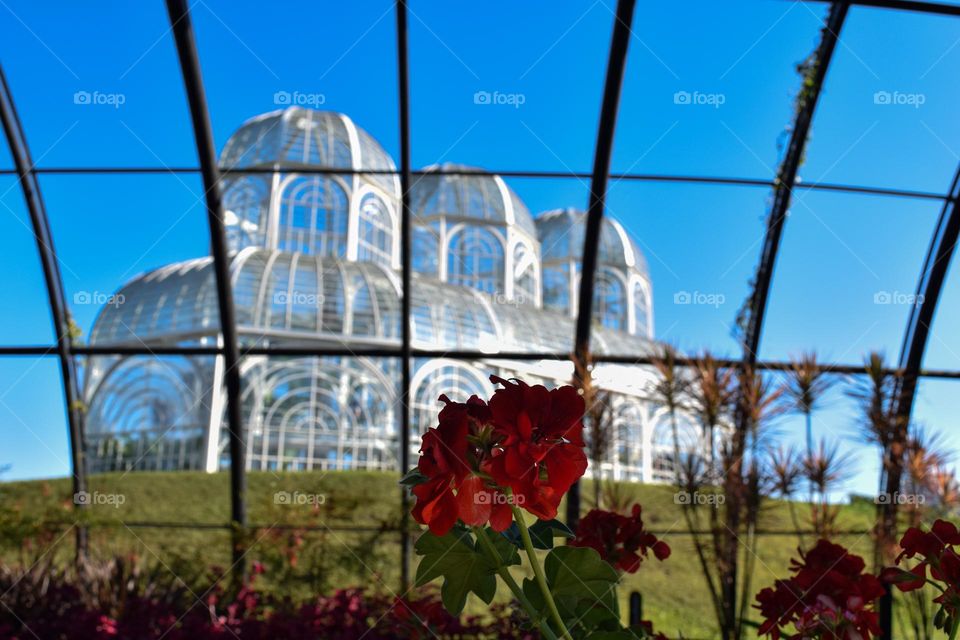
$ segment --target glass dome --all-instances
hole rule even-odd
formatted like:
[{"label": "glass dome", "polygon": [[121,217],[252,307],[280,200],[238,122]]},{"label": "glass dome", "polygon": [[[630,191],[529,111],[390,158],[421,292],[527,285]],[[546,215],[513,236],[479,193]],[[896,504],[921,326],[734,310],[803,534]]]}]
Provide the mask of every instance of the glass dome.
[{"label": "glass dome", "polygon": [[[291,107],[249,119],[229,139],[221,155],[221,165],[238,173],[228,173],[223,181],[223,201],[225,221],[231,247],[236,250],[252,246],[344,258],[369,260],[393,267],[399,266],[399,215],[400,187],[394,162],[378,142],[344,114],[297,107]],[[252,174],[242,170],[258,170]]]},{"label": "glass dome", "polygon": [[451,163],[426,167],[423,174],[416,177],[411,186],[411,210],[414,217],[415,270],[433,275],[443,281],[465,286],[521,304],[540,305],[539,245],[534,221],[527,207],[502,178],[479,169]]},{"label": "glass dome", "polygon": [[[603,218],[598,247],[593,309],[594,321],[602,326],[636,335],[653,337],[652,287],[645,259],[636,243],[617,220],[608,215]],[[543,278],[543,305],[576,318],[582,253],[585,233],[586,212],[571,208],[543,212],[535,220],[541,245]]]}]

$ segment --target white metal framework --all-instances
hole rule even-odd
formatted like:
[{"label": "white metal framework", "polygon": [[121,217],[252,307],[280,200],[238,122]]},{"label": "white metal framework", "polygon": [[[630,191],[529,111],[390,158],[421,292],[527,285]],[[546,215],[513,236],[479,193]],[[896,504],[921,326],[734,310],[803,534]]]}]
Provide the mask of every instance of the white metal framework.
[{"label": "white metal framework", "polygon": [[[229,169],[258,169],[256,174],[230,173],[224,181],[225,217],[232,251],[230,270],[241,346],[311,346],[353,349],[399,345],[401,338],[401,287],[399,273],[399,184],[391,157],[345,115],[293,107],[257,117],[244,124],[226,144],[220,162]],[[585,214],[569,208],[534,216],[499,176],[469,175],[469,167],[428,167],[412,184],[411,195],[415,240],[410,323],[414,348],[479,351],[490,356],[474,362],[418,358],[412,378],[413,428],[420,433],[435,422],[441,392],[458,399],[491,393],[490,373],[557,385],[571,380],[570,362],[506,360],[496,354],[521,351],[562,352],[572,348]],[[398,469],[399,433],[395,411],[399,362],[392,358],[247,356],[241,369],[248,470]],[[227,465],[222,359],[213,357],[158,357],[91,356],[83,381],[88,413],[86,438],[91,470],[150,469],[219,469]],[[129,281],[100,313],[90,337],[93,345],[216,346],[219,323],[212,259],[198,258],[156,269]],[[650,279],[641,252],[619,223],[606,219],[601,236],[594,310],[595,352],[651,354],[653,329]],[[647,397],[652,375],[639,368],[608,364],[595,369],[597,383],[612,392],[614,444],[601,470],[615,478],[654,481],[670,478],[674,448],[664,437],[663,415]],[[314,168],[351,170],[357,173],[316,173]],[[694,437],[683,448],[699,447]]]}]

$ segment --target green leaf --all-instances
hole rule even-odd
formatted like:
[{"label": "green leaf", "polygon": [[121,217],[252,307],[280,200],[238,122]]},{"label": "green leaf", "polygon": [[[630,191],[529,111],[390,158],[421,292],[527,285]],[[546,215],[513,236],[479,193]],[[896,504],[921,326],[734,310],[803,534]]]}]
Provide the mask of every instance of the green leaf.
[{"label": "green leaf", "polygon": [[497,567],[478,548],[472,537],[468,533],[452,531],[444,536],[437,536],[429,532],[422,534],[415,546],[416,553],[423,556],[418,567],[415,582],[416,586],[421,586],[434,579],[441,577],[445,580],[441,588],[441,597],[445,610],[454,615],[458,615],[464,608],[468,593],[473,592],[487,604],[491,602],[496,592],[497,583],[495,573]]},{"label": "green leaf", "polygon": [[619,575],[615,569],[603,560],[594,549],[564,546],[555,548],[548,554],[544,563],[544,572],[551,591],[565,619],[579,619],[582,626],[589,628],[619,628],[619,608],[616,591]]},{"label": "green leaf", "polygon": [[[559,537],[572,538],[576,535],[564,524],[557,519],[549,520],[538,520],[527,529],[531,537],[531,541],[535,549],[548,550],[553,548],[553,537]],[[510,526],[502,535],[517,548],[523,548],[523,543],[519,528],[515,521]]]},{"label": "green leaf", "polygon": [[430,479],[421,473],[418,467],[414,467],[407,472],[401,479],[399,483],[401,486],[410,487],[425,483]]},{"label": "green leaf", "polygon": [[598,553],[591,548],[564,546],[553,549],[547,556],[544,565],[545,575],[553,593],[557,595],[570,595],[582,598],[606,598],[615,587],[619,579],[619,574],[611,565],[601,559]]},{"label": "green leaf", "polygon": [[[493,529],[488,527],[484,532],[488,539],[492,544],[498,555],[503,566],[521,565],[521,558],[517,547],[512,544],[509,540],[502,535],[497,534]],[[480,547],[478,542],[477,548],[482,551],[482,547]]]},{"label": "green leaf", "polygon": [[553,537],[575,538],[574,532],[562,522],[556,519],[551,520],[537,520],[529,529],[530,536],[534,547],[538,549],[553,549]]}]

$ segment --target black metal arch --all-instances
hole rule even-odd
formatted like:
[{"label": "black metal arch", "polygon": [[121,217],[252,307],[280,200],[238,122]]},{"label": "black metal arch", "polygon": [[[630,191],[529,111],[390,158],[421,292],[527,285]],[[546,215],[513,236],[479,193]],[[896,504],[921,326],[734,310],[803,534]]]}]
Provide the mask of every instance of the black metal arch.
[{"label": "black metal arch", "polygon": [[773,272],[801,160],[807,143],[809,131],[825,77],[842,27],[849,8],[849,2],[832,2],[819,45],[815,54],[816,67],[809,87],[803,85],[789,144],[775,182],[775,196],[768,219],[763,248],[756,272],[754,286],[749,302],[743,338],[743,364],[754,365],[758,358],[759,346]]},{"label": "black metal arch", "polygon": [[944,203],[923,264],[916,291],[916,304],[911,306],[898,364],[902,372],[897,402],[897,414],[905,420],[910,420],[918,381],[931,327],[953,255],[960,235],[960,209],[957,204],[960,199],[960,166],[952,182],[949,199]]},{"label": "black metal arch", "polygon": [[[24,131],[15,108],[10,87],[0,66],[0,117],[16,168],[18,179],[30,217],[32,229],[41,263],[56,340],[55,349],[59,358],[68,423],[73,489],[75,496],[87,490],[87,478],[83,440],[83,422],[84,410],[77,382],[78,378],[72,347],[72,324],[45,206],[33,165]],[[85,556],[87,544],[86,527],[78,526],[76,530],[76,550],[78,560]],[[74,498],[75,508],[84,508],[88,502]]]},{"label": "black metal arch", "polygon": [[[635,0],[618,0],[614,21],[600,115],[585,229],[584,245],[581,264],[581,274],[573,356],[575,373],[578,377],[587,371],[590,364],[590,337],[592,321],[593,292],[601,227],[604,212],[614,136],[635,5]],[[566,518],[568,526],[575,527],[579,519],[580,503],[580,488],[578,482],[571,487],[567,497]]]},{"label": "black metal arch", "polygon": [[[933,320],[960,233],[960,209],[957,202],[960,197],[960,167],[958,167],[951,186],[949,198],[943,206],[922,267],[916,290],[916,302],[911,308],[903,339],[899,361],[900,376],[897,381],[895,436],[893,455],[898,455],[897,448],[905,445],[909,432],[909,426],[923,360]],[[892,625],[892,591],[888,585],[880,603],[880,621],[884,640],[890,640]],[[887,495],[899,494],[902,478],[902,469],[899,464],[893,464],[888,471],[884,490]],[[897,508],[895,503],[883,503],[882,516],[885,531],[896,531]]]},{"label": "black metal arch", "polygon": [[240,357],[233,298],[229,275],[228,247],[224,225],[217,158],[193,30],[186,0],[167,0],[167,6],[189,104],[204,187],[221,327],[229,438],[231,505],[231,518],[235,533],[233,549],[234,568],[239,576],[244,574],[243,528],[246,524],[246,505],[245,444],[242,434],[243,425],[241,399]]},{"label": "black metal arch", "polygon": [[[402,324],[401,331],[402,350],[400,407],[401,422],[400,437],[401,450],[400,455],[401,475],[409,469],[410,433],[411,339],[411,255],[410,199],[411,164],[410,159],[409,78],[407,12],[406,0],[397,0],[396,8],[400,157],[401,207],[401,276],[402,286],[401,309]],[[408,491],[404,487],[401,491],[401,586],[406,589],[410,580],[410,538],[408,527],[410,517]]]}]

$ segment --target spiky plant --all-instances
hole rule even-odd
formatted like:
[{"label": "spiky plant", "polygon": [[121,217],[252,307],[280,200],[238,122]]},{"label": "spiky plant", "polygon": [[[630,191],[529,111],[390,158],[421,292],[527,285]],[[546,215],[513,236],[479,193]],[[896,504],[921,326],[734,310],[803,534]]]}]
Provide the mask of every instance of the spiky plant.
[{"label": "spiky plant", "polygon": [[805,475],[817,495],[817,500],[811,503],[811,521],[816,538],[829,539],[835,535],[836,518],[839,512],[839,506],[830,506],[829,496],[838,486],[851,476],[851,457],[840,452],[838,445],[829,445],[822,439],[812,453],[804,456],[802,463]]},{"label": "spiky plant", "polygon": [[651,397],[666,410],[670,421],[674,458],[673,462],[675,482],[680,485],[681,457],[678,428],[677,413],[682,409],[687,397],[689,386],[689,382],[682,372],[680,358],[674,346],[667,344],[663,344],[651,360],[656,372],[656,376],[650,390]]},{"label": "spiky plant", "polygon": [[778,495],[787,503],[792,523],[797,534],[800,549],[806,549],[803,531],[796,509],[796,505],[793,497],[804,477],[802,462],[802,457],[793,446],[779,446],[775,448],[771,447],[767,449],[767,471],[766,475],[770,484],[770,494]]},{"label": "spiky plant", "polygon": [[699,421],[708,452],[708,468],[709,478],[715,483],[718,479],[716,453],[716,431],[729,416],[734,402],[734,371],[728,368],[721,367],[719,363],[709,351],[704,351],[697,361],[693,369],[694,375],[689,394],[690,400],[690,407]]},{"label": "spiky plant", "polygon": [[860,407],[861,417],[858,423],[861,434],[868,443],[877,445],[881,453],[881,463],[878,494],[888,499],[878,501],[879,518],[875,533],[876,544],[874,562],[878,568],[891,560],[895,549],[897,528],[897,501],[893,499],[893,494],[899,492],[900,481],[906,444],[907,424],[898,414],[896,405],[897,379],[888,369],[883,354],[872,351],[865,360],[864,373],[848,392]]},{"label": "spiky plant", "polygon": [[[708,547],[701,533],[700,512],[693,499],[711,483],[713,478],[707,462],[695,451],[681,456],[677,413],[690,407],[699,419],[704,433],[709,429],[705,425],[713,421],[713,426],[720,418],[722,408],[717,406],[714,418],[714,407],[695,397],[704,377],[713,378],[714,374],[704,373],[701,366],[697,365],[692,380],[682,372],[683,360],[674,347],[664,344],[651,360],[656,372],[656,378],[650,389],[650,395],[659,404],[664,407],[670,420],[673,443],[673,466],[674,480],[678,490],[676,495],[701,568],[718,622],[722,621],[722,615],[719,592],[713,577],[713,566],[708,557]],[[680,496],[688,496],[690,500],[681,500]],[[709,415],[704,423],[704,413]],[[696,407],[705,407],[699,412]]]},{"label": "spiky plant", "polygon": [[790,365],[786,372],[786,378],[784,386],[784,393],[791,402],[792,409],[805,416],[805,425],[806,447],[808,455],[813,452],[813,440],[812,417],[814,410],[822,403],[822,398],[829,389],[832,383],[830,377],[819,363],[816,352],[812,351],[802,353],[798,356],[791,358]]},{"label": "spiky plant", "polygon": [[936,507],[937,480],[933,473],[945,467],[950,457],[939,434],[917,427],[908,436],[904,462],[905,477],[904,492],[913,499],[904,501],[909,526],[918,526],[923,519],[928,506],[934,511]]},{"label": "spiky plant", "polygon": [[[735,563],[737,548],[743,544],[749,549],[755,548],[757,524],[763,495],[761,489],[767,484],[762,476],[761,449],[769,424],[785,410],[781,401],[783,389],[773,384],[771,378],[756,370],[748,367],[740,370],[735,393],[736,419],[733,436],[725,442],[723,460],[725,471],[724,481],[726,504],[726,549],[728,555],[724,564]],[[744,624],[750,611],[751,582],[755,567],[756,553],[747,553],[744,557],[744,569],[741,581],[740,609],[737,619],[737,637],[742,637]],[[738,537],[741,525],[746,529],[742,540]],[[736,568],[734,564],[732,582],[736,583]],[[746,460],[745,473],[740,460]]]}]

